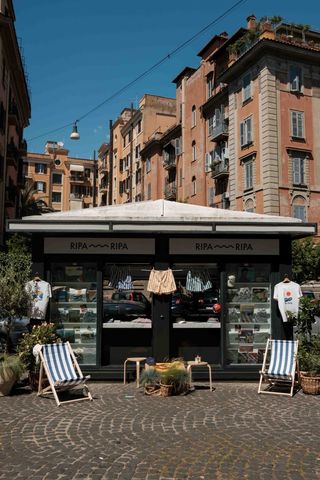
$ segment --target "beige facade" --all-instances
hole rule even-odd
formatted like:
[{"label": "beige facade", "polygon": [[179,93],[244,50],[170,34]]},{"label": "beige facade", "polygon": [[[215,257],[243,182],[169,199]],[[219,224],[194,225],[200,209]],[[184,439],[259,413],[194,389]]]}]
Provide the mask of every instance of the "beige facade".
[{"label": "beige facade", "polygon": [[0,245],[4,240],[4,224],[6,218],[16,218],[19,214],[19,190],[23,185],[22,164],[22,156],[26,154],[27,147],[23,137],[23,129],[28,126],[31,113],[31,108],[28,88],[14,24],[15,18],[12,0],[0,0],[0,7],[0,122]]},{"label": "beige facade", "polygon": [[68,157],[69,151],[65,149],[62,142],[48,141],[45,146],[45,154],[29,152],[24,160],[24,172],[25,178],[31,180],[34,184],[34,188],[37,192],[36,197],[44,200],[49,207],[56,211],[65,211],[96,206],[98,205],[98,174],[94,160]]}]

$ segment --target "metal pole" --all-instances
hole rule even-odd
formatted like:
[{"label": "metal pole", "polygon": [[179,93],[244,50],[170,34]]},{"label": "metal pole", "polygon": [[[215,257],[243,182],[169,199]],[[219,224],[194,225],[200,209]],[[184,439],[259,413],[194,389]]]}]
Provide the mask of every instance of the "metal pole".
[{"label": "metal pole", "polygon": [[96,207],[97,205],[96,199],[97,195],[97,190],[96,186],[97,178],[97,174],[96,155],[96,150],[94,150],[93,157],[93,207]]}]

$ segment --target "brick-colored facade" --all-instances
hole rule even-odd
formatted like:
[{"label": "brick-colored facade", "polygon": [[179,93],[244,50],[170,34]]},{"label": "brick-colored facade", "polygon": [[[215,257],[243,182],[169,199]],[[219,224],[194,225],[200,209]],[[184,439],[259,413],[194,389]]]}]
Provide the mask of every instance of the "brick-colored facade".
[{"label": "brick-colored facade", "polygon": [[35,198],[40,198],[44,200],[49,207],[56,211],[64,211],[90,207],[98,205],[98,175],[95,171],[96,166],[94,161],[89,159],[81,159],[68,156],[69,151],[65,149],[62,143],[49,141],[45,147],[45,154],[29,152],[24,160],[24,174],[26,179],[33,182],[36,191]]},{"label": "brick-colored facade", "polygon": [[31,108],[28,88],[23,64],[14,24],[15,20],[13,5],[11,0],[0,0],[0,7],[0,245],[4,242],[5,218],[16,218],[19,214],[19,190],[23,185],[23,178],[22,171],[23,163],[22,156],[26,154],[27,147],[23,137],[23,129],[28,126],[31,113]]}]

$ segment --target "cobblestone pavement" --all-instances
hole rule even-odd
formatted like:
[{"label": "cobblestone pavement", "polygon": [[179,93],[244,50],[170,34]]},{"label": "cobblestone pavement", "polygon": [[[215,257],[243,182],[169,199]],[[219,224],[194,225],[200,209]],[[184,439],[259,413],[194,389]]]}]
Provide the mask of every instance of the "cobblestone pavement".
[{"label": "cobblestone pavement", "polygon": [[219,480],[320,479],[320,396],[308,396],[299,391],[293,398],[277,396],[263,396],[257,394],[257,383],[215,383],[215,391],[211,392],[206,388],[200,388],[186,396],[164,398],[146,396],[131,383],[127,385],[91,382],[91,388],[94,398],[93,402],[78,402],[57,407],[53,399],[39,398],[27,388],[17,390],[13,396],[0,398],[0,479],[67,480]]}]

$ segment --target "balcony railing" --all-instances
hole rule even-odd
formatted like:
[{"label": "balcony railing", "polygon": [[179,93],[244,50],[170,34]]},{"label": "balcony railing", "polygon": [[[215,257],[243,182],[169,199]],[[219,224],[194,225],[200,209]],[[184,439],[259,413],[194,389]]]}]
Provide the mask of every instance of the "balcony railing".
[{"label": "balcony railing", "polygon": [[171,182],[173,183],[167,183],[169,184],[165,185],[164,194],[165,199],[169,200],[176,199],[177,188],[175,182]]},{"label": "balcony railing", "polygon": [[108,190],[108,183],[106,182],[102,182],[99,187],[100,191],[104,191]]},{"label": "balcony railing", "polygon": [[176,158],[175,154],[173,155],[169,155],[164,157],[163,161],[163,165],[166,170],[177,167],[176,166]]},{"label": "balcony railing", "polygon": [[216,178],[228,176],[229,174],[229,162],[225,160],[221,160],[219,161],[214,161],[212,165],[212,178]]},{"label": "balcony railing", "polygon": [[213,127],[211,132],[211,136],[213,140],[217,140],[220,138],[228,135],[228,122],[224,120],[218,124],[214,127]]}]

